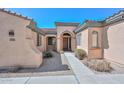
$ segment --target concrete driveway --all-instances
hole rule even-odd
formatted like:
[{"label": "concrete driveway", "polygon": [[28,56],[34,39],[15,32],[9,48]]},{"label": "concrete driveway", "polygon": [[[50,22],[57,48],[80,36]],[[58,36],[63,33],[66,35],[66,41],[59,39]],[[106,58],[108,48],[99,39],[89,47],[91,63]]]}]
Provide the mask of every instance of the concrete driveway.
[{"label": "concrete driveway", "polygon": [[49,76],[35,77],[24,77],[10,78],[0,78],[0,84],[77,84],[77,82],[74,76],[73,75],[69,75],[63,76],[64,75],[60,76]]}]

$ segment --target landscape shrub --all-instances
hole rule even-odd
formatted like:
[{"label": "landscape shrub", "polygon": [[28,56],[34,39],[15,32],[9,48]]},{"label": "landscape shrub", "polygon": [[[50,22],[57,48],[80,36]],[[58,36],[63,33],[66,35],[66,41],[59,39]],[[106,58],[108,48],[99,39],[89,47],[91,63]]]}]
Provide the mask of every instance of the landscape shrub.
[{"label": "landscape shrub", "polygon": [[49,51],[48,51],[44,53],[44,58],[49,58],[53,57],[53,54]]},{"label": "landscape shrub", "polygon": [[75,55],[78,59],[83,60],[86,56],[86,52],[82,49],[76,49],[75,51]]},{"label": "landscape shrub", "polygon": [[112,63],[102,60],[92,60],[88,62],[84,65],[86,65],[90,68],[97,71],[102,72],[111,72],[113,69],[110,64]]}]

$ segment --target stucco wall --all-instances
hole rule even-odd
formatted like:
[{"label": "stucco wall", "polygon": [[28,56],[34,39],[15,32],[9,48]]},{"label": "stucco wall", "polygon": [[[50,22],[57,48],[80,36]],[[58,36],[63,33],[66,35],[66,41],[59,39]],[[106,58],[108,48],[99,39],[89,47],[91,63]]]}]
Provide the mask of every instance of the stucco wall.
[{"label": "stucco wall", "polygon": [[57,26],[57,50],[59,53],[62,49],[63,51],[63,45],[62,34],[64,33],[68,33],[72,36],[71,39],[71,50],[74,51],[76,47],[76,39],[75,35],[73,31],[76,27],[74,26]]},{"label": "stucco wall", "polygon": [[42,41],[41,45],[43,53],[45,50],[45,36],[42,35]]},{"label": "stucco wall", "polygon": [[[46,36],[39,34],[41,37],[41,44],[42,45],[38,46],[37,47],[40,52],[44,52],[45,50],[45,44],[46,40],[45,42],[45,37]],[[35,44],[37,45],[37,40]],[[37,39],[37,36],[36,37]]]},{"label": "stucco wall", "polygon": [[[79,49],[82,49],[86,51],[87,53],[88,59],[92,59],[96,58],[94,59],[99,58],[103,58],[103,54],[102,43],[102,28],[96,27],[92,27],[85,29],[78,33],[77,32],[77,36],[79,33],[81,36],[80,45],[77,45],[78,50]],[[98,32],[98,47],[97,48],[93,48],[92,45],[93,41],[92,43],[92,32],[94,31]]]},{"label": "stucco wall", "polygon": [[[103,28],[101,27],[93,27],[89,28],[89,33],[88,42],[89,40],[88,45],[88,51],[89,49],[88,54],[88,58],[91,59],[102,59],[103,57],[103,47],[102,43],[103,39],[102,41],[102,36]],[[92,35],[93,31],[97,32],[98,34],[98,47],[94,47],[92,46],[93,42],[93,38]]]},{"label": "stucco wall", "polygon": [[84,49],[87,53],[88,55],[88,29],[86,29],[76,34],[80,34],[81,36],[80,40],[81,38],[80,42],[80,45],[77,45],[77,49]]},{"label": "stucco wall", "polygon": [[[56,39],[56,35],[50,34],[48,34],[43,37],[43,41],[42,50],[43,48],[45,52],[46,51],[48,50],[48,37],[55,37]],[[55,46],[55,51],[56,49],[56,44]],[[57,42],[56,41],[56,43],[57,43]]]},{"label": "stucco wall", "polygon": [[106,43],[105,41],[105,45],[104,48],[105,46],[104,53],[104,58],[109,59],[109,60],[117,62],[122,63],[124,64],[124,54],[123,56],[124,50],[124,22],[123,22],[109,26],[105,28],[106,31],[104,32],[108,32],[104,35],[106,35],[105,38],[107,35]]},{"label": "stucco wall", "polygon": [[[0,41],[1,39],[0,46],[0,67],[20,66],[25,67],[38,67],[42,62],[42,53],[39,52],[36,47],[34,43],[34,40],[31,32],[33,32],[28,28],[25,26],[29,25],[30,21],[26,20],[23,19],[6,13],[2,12],[0,12]],[[13,29],[15,34],[14,37],[10,37],[9,35],[9,31]],[[15,41],[10,41],[10,38],[15,38]]]}]

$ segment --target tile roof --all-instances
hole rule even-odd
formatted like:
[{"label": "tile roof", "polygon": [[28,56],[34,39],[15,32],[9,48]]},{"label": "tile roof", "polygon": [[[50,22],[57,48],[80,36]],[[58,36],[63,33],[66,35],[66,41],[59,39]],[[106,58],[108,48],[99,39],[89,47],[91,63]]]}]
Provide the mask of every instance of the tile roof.
[{"label": "tile roof", "polygon": [[22,16],[21,14],[18,14],[14,12],[8,11],[10,10],[5,10],[4,8],[0,8],[0,12],[3,12],[17,17],[22,18],[26,20],[32,20],[32,19],[26,16]]},{"label": "tile roof", "polygon": [[75,22],[55,22],[55,25],[58,26],[77,26],[81,23]]},{"label": "tile roof", "polygon": [[[84,29],[88,28],[89,27],[101,27],[111,24],[116,23],[116,22],[124,20],[124,10],[119,11],[118,13],[116,13],[102,21],[98,21],[86,20],[83,24],[79,25],[81,24],[77,22],[55,22],[55,25],[58,26],[76,26],[77,28],[73,31],[76,33],[77,33],[83,30]],[[55,28],[44,28],[40,29],[36,27],[29,25],[31,26],[27,26],[30,28],[35,31],[40,33],[44,35],[47,34],[57,34],[57,32]],[[23,19],[28,20],[33,22],[33,19],[30,18],[26,16],[22,16],[21,14],[18,14],[14,12],[12,12],[8,10],[6,10],[2,8],[0,8],[0,12],[8,13],[9,14]],[[34,23],[36,24],[35,21]]]},{"label": "tile roof", "polygon": [[121,10],[117,13],[115,13],[111,16],[110,16],[104,20],[102,21],[93,21],[89,20],[85,21],[82,25],[78,26],[74,31],[76,33],[77,33],[88,27],[101,27],[109,25],[120,21],[124,20],[124,10]]},{"label": "tile roof", "polygon": [[84,29],[88,28],[89,27],[101,27],[105,24],[104,23],[103,21],[98,21],[86,20],[83,24],[77,27],[74,31],[76,33],[77,33],[83,30]]},{"label": "tile roof", "polygon": [[119,11],[118,13],[114,13],[113,15],[108,17],[108,18],[105,19],[106,24],[110,24],[120,21],[124,20],[124,10]]},{"label": "tile roof", "polygon": [[32,21],[31,21],[29,25],[27,27],[33,31],[40,34],[45,35],[45,33],[38,28],[36,22]]},{"label": "tile roof", "polygon": [[40,32],[42,32],[46,34],[57,34],[56,28],[42,28],[41,27]]}]

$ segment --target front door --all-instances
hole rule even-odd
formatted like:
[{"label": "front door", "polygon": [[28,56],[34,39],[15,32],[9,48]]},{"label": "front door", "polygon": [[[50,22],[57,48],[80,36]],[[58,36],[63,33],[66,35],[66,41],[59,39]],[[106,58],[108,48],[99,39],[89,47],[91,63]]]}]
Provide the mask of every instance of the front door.
[{"label": "front door", "polygon": [[70,51],[71,49],[71,38],[69,37],[64,37],[63,40],[63,50],[66,51]]}]

